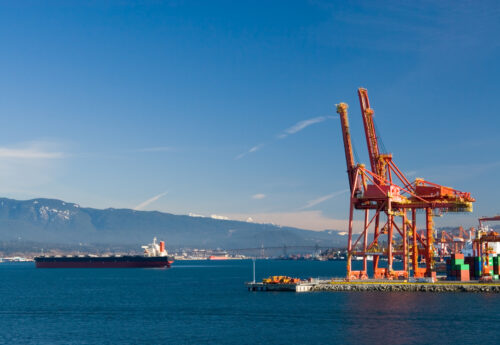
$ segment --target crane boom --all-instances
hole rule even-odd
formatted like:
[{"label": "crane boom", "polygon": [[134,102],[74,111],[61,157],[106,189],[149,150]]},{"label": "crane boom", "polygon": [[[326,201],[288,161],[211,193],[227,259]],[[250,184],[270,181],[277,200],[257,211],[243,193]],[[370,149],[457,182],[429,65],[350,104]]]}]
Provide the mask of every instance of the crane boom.
[{"label": "crane boom", "polygon": [[373,116],[374,111],[370,107],[367,89],[363,88],[358,88],[358,95],[360,103],[362,115],[366,138],[369,156],[372,172],[380,176],[382,173],[381,169],[378,166],[378,160],[380,155],[377,137],[374,125]]},{"label": "crane boom", "polygon": [[341,103],[337,105],[337,112],[340,117],[343,137],[348,176],[351,193],[353,188],[354,183],[355,167],[355,162],[353,156],[353,152],[351,138],[349,129],[348,114],[347,112],[348,106],[346,103]]},{"label": "crane boom", "polygon": [[482,223],[488,221],[500,221],[500,216],[495,216],[491,217],[483,217],[479,218],[479,225],[480,229],[482,227]]}]

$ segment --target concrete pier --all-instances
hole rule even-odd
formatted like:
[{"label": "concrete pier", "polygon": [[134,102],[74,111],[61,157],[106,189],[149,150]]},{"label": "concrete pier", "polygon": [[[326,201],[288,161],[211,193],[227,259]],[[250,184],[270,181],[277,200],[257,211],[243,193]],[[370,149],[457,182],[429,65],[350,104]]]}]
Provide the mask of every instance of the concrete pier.
[{"label": "concrete pier", "polygon": [[459,282],[446,282],[424,283],[414,283],[393,281],[387,282],[332,282],[325,284],[316,284],[310,291],[365,291],[388,292],[434,292],[438,293],[453,292],[499,293],[500,293],[500,283],[483,283],[473,282],[469,283]]},{"label": "concrete pier", "polygon": [[416,282],[418,283],[399,281],[357,281],[353,282],[339,281],[322,281],[316,283],[282,284],[247,283],[247,287],[249,291],[281,291],[304,292],[319,292],[323,291],[334,292],[432,292],[436,293],[457,292],[488,293],[500,293],[500,283],[458,282],[442,282],[428,283]]},{"label": "concrete pier", "polygon": [[275,284],[253,283],[246,283],[247,287],[249,291],[280,291],[303,292],[307,292],[312,290],[315,285],[310,283],[292,284]]}]

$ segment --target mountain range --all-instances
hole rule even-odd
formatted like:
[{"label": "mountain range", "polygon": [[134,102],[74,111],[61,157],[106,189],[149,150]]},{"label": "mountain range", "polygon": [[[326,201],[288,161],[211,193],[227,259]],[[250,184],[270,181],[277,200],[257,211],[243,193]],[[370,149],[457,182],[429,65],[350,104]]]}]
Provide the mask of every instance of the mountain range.
[{"label": "mountain range", "polygon": [[150,242],[153,237],[166,241],[168,248],[222,248],[227,249],[290,246],[344,247],[346,243],[346,236],[338,230],[315,231],[265,224],[179,215],[153,211],[138,211],[130,209],[98,209],[81,207],[77,204],[54,199],[17,200],[0,197],[0,235],[2,241],[23,240],[43,243],[90,244],[142,245]]}]

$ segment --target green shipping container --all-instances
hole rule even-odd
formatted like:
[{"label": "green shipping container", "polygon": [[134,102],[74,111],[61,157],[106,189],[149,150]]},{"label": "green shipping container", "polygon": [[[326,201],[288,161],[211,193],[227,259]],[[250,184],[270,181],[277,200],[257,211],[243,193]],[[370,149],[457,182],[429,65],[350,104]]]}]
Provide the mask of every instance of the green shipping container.
[{"label": "green shipping container", "polygon": [[465,270],[469,270],[470,268],[471,267],[467,264],[458,264],[460,265],[455,265],[454,264],[453,269],[458,271]]},{"label": "green shipping container", "polygon": [[464,259],[453,259],[455,260],[451,260],[452,267],[454,265],[456,265],[464,264]]}]

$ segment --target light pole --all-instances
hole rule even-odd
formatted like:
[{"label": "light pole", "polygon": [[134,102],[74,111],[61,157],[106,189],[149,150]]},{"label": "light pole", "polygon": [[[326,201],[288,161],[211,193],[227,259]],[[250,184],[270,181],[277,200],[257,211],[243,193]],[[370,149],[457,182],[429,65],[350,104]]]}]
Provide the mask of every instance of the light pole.
[{"label": "light pole", "polygon": [[253,265],[253,281],[254,285],[256,283],[255,272],[255,264],[256,260],[254,256],[252,259]]}]

